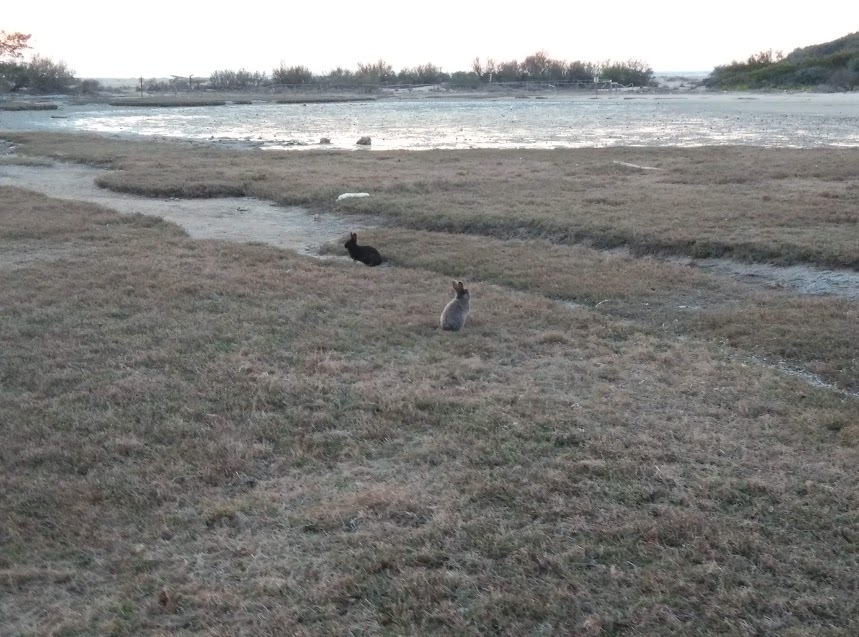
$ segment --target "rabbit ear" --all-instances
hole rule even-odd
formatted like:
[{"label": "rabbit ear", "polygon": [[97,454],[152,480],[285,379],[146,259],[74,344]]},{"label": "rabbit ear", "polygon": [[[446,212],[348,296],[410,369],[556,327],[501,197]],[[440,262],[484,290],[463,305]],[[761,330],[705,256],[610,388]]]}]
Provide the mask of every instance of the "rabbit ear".
[{"label": "rabbit ear", "polygon": [[459,292],[462,292],[464,289],[464,285],[462,281],[459,281],[458,284],[458,288],[456,284],[455,286]]},{"label": "rabbit ear", "polygon": [[456,281],[452,281],[453,290],[458,291],[457,283]]},{"label": "rabbit ear", "polygon": [[350,236],[351,236],[351,239],[356,240],[357,240],[357,234],[353,232]]}]

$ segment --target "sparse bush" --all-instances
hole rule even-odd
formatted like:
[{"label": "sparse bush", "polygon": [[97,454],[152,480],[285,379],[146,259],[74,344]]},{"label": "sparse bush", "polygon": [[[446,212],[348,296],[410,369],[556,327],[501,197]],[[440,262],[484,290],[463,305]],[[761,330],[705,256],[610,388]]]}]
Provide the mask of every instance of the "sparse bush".
[{"label": "sparse bush", "polygon": [[591,81],[595,75],[601,74],[605,79],[627,85],[644,86],[652,81],[653,72],[649,65],[640,60],[631,60],[624,62],[607,61],[600,64],[578,60],[571,62],[553,59],[544,51],[539,51],[527,57],[521,62],[514,60],[498,63],[490,58],[484,64],[478,57],[472,61],[472,70],[482,81],[503,82],[544,81],[557,83]]},{"label": "sparse bush", "polygon": [[613,62],[609,60],[602,64],[599,69],[599,74],[602,79],[609,80],[627,86],[645,86],[649,84],[653,76],[653,71],[645,62],[638,60],[629,60],[625,62]]},{"label": "sparse bush", "polygon": [[549,71],[552,61],[543,50],[529,56],[519,65],[521,72],[530,79],[539,80],[545,80],[549,79]]},{"label": "sparse bush", "polygon": [[299,65],[287,67],[282,62],[279,67],[274,69],[272,73],[272,81],[276,84],[296,85],[301,84],[307,84],[313,81],[313,77],[312,73],[308,67]]},{"label": "sparse bush", "polygon": [[451,74],[449,80],[449,86],[456,88],[476,88],[480,86],[481,82],[480,76],[474,72],[456,72]]},{"label": "sparse bush", "polygon": [[362,83],[369,84],[388,84],[393,83],[396,79],[396,74],[393,70],[392,66],[380,58],[377,62],[365,64],[359,63],[356,76]]},{"label": "sparse bush", "polygon": [[232,88],[235,82],[235,71],[230,70],[214,71],[210,76],[209,81],[211,88],[219,90]]},{"label": "sparse bush", "polygon": [[517,60],[511,60],[509,61],[500,63],[496,66],[495,75],[495,81],[504,82],[510,82],[523,81],[528,77]]},{"label": "sparse bush", "polygon": [[245,69],[241,69],[237,71],[229,70],[216,71],[210,75],[209,82],[210,87],[217,90],[241,90],[249,88],[262,86],[267,82],[268,78],[267,73],[255,72],[250,72]]},{"label": "sparse bush", "polygon": [[580,61],[575,61],[566,65],[563,79],[567,81],[590,81],[598,73],[595,63],[588,63]]},{"label": "sparse bush", "polygon": [[28,79],[26,65],[18,62],[0,62],[0,88],[11,92],[15,92],[27,85]]},{"label": "sparse bush", "polygon": [[177,86],[175,80],[166,81],[153,79],[145,82],[144,89],[147,93],[156,93],[171,92],[176,90]]},{"label": "sparse bush", "polygon": [[360,83],[354,72],[348,69],[337,67],[321,79],[333,85],[348,86],[354,86]]},{"label": "sparse bush", "polygon": [[79,90],[83,94],[93,94],[98,92],[101,88],[99,81],[94,79],[86,79],[81,82]]},{"label": "sparse bush", "polygon": [[398,75],[398,79],[401,83],[422,84],[436,84],[447,80],[450,76],[443,72],[440,67],[429,63],[412,68],[405,68],[400,71]]},{"label": "sparse bush", "polygon": [[41,93],[66,93],[72,91],[75,84],[74,72],[66,66],[65,62],[55,62],[50,59],[36,55],[31,61],[25,64],[15,64],[7,65],[7,72],[12,78],[12,86],[10,90],[14,91],[25,87],[34,92]]}]

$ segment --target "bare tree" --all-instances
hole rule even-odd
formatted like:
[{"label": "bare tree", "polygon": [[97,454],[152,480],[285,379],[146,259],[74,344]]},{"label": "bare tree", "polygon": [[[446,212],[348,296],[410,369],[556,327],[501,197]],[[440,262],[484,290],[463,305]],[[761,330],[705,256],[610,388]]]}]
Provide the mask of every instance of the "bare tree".
[{"label": "bare tree", "polygon": [[286,67],[282,61],[280,66],[272,71],[272,79],[275,84],[306,84],[311,82],[313,78],[312,72],[307,66],[297,65]]},{"label": "bare tree", "polygon": [[521,65],[521,70],[531,78],[542,78],[549,66],[550,60],[545,51],[540,51],[525,58]]},{"label": "bare tree", "polygon": [[484,70],[479,57],[475,57],[471,65],[471,69],[476,75],[482,79],[484,75]]},{"label": "bare tree", "polygon": [[0,57],[21,58],[23,50],[29,48],[28,42],[31,36],[30,34],[25,34],[18,32],[7,33],[6,31],[0,30]]},{"label": "bare tree", "polygon": [[380,58],[377,62],[365,64],[358,63],[358,70],[356,74],[365,82],[370,83],[386,83],[396,78],[396,75],[391,65]]}]

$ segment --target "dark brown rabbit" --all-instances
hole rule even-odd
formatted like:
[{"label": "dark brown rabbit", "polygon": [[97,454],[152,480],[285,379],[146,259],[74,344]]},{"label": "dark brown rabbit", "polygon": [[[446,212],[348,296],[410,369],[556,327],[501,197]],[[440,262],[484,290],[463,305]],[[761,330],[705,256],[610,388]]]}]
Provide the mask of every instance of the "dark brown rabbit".
[{"label": "dark brown rabbit", "polygon": [[351,233],[351,237],[344,245],[352,259],[363,263],[369,266],[378,266],[383,262],[383,258],[375,248],[370,246],[359,246],[357,243],[357,233]]}]

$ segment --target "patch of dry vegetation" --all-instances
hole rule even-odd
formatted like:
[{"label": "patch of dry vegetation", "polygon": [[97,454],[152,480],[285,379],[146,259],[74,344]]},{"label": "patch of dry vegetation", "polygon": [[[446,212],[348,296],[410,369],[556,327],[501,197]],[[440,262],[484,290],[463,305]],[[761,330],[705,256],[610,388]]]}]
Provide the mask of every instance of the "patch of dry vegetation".
[{"label": "patch of dry vegetation", "polygon": [[0,111],[26,111],[33,110],[37,111],[48,110],[58,110],[59,105],[52,103],[21,101],[0,101]]},{"label": "patch of dry vegetation", "polygon": [[857,634],[859,492],[857,403],[752,365],[740,364],[714,348],[640,331],[634,325],[584,309],[569,309],[538,295],[506,292],[472,280],[473,314],[465,331],[454,336],[436,329],[438,314],[448,298],[448,277],[417,270],[305,259],[270,247],[189,240],[173,225],[0,188],[0,253],[39,241],[47,248],[74,244],[88,253],[0,272],[0,533],[0,616],[12,634],[475,634]]},{"label": "patch of dry vegetation", "polygon": [[10,155],[0,155],[0,166],[5,165],[39,166],[44,167],[53,165],[53,161],[49,159],[23,155],[12,154]]},{"label": "patch of dry vegetation", "polygon": [[225,100],[188,96],[146,96],[148,97],[130,98],[124,98],[110,101],[109,106],[156,107],[185,107],[208,106],[222,106],[226,104]]},{"label": "patch of dry vegetation", "polygon": [[303,93],[299,94],[284,96],[278,96],[274,101],[279,104],[312,103],[329,103],[352,102],[361,102],[376,101],[378,97],[370,95],[318,94]]},{"label": "patch of dry vegetation", "polygon": [[[830,297],[800,297],[778,290],[767,291],[656,259],[630,257],[581,246],[556,245],[543,240],[499,240],[491,238],[386,228],[362,232],[363,241],[381,248],[386,258],[394,264],[437,272],[448,276],[487,282],[560,300],[586,305],[609,315],[633,320],[662,332],[693,336],[748,351],[775,363],[787,361],[810,371],[848,391],[859,392],[859,362],[856,345],[859,341],[859,304]],[[326,254],[343,254],[342,239],[324,248]]]},{"label": "patch of dry vegetation", "polygon": [[[589,242],[598,247],[626,246],[638,253],[677,253],[695,256],[729,256],[752,261],[803,262],[859,268],[859,157],[853,150],[825,149],[802,150],[735,147],[570,149],[546,151],[498,150],[403,152],[239,152],[187,144],[136,142],[75,135],[3,133],[28,153],[95,163],[120,170],[99,181],[104,188],[150,196],[201,197],[240,194],[266,198],[285,205],[303,205],[319,209],[384,215],[399,225],[428,230],[488,235],[500,238],[544,238],[556,243]],[[371,198],[335,201],[340,192],[371,191]],[[622,165],[618,161],[659,168],[645,171]]]}]

